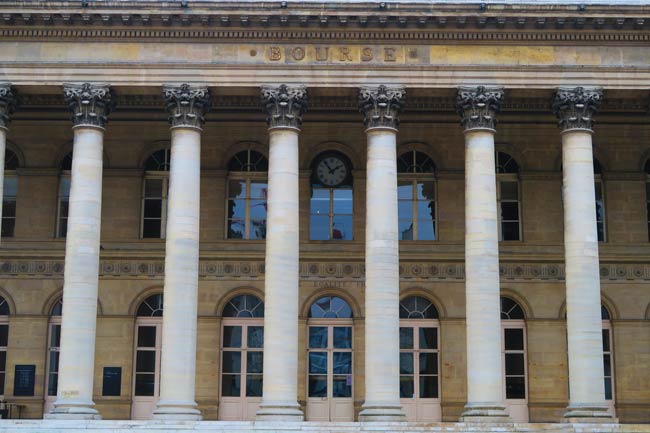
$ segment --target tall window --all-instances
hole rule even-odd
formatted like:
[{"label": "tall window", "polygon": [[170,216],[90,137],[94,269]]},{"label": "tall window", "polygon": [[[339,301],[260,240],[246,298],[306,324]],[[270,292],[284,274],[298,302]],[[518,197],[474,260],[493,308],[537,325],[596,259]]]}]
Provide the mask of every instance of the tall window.
[{"label": "tall window", "polygon": [[497,199],[499,214],[499,239],[503,241],[517,240],[521,240],[520,213],[519,186],[518,176],[519,170],[519,164],[508,153],[497,151],[495,155],[496,170],[497,176]]},{"label": "tall window", "polygon": [[147,159],[144,164],[145,174],[142,193],[142,215],[141,234],[142,238],[165,238],[165,234],[167,213],[167,202],[170,162],[170,148],[165,148],[153,152]]},{"label": "tall window", "polygon": [[6,300],[0,296],[0,396],[4,396],[6,369],[6,364],[8,340],[9,317],[10,313],[9,306]]},{"label": "tall window", "polygon": [[6,149],[5,154],[4,173],[3,204],[2,208],[1,237],[4,238],[13,237],[14,235],[16,216],[16,203],[18,182],[18,178],[16,174],[16,170],[19,162],[16,154],[11,149]]},{"label": "tall window", "polygon": [[398,199],[399,233],[400,240],[436,240],[436,192],[434,175],[435,171],[435,164],[426,154],[414,150],[401,154],[397,160],[398,182]]},{"label": "tall window", "polygon": [[645,164],[644,169],[646,176],[646,210],[648,234],[648,239],[650,242],[650,159],[648,159]]},{"label": "tall window", "polygon": [[268,185],[267,181],[268,161],[266,157],[259,152],[249,149],[238,153],[232,157],[228,164],[228,195],[227,238],[232,239],[266,239],[266,221]]},{"label": "tall window", "polygon": [[50,406],[56,398],[58,386],[58,379],[60,348],[61,328],[62,304],[62,299],[59,299],[54,305],[50,311],[48,343],[48,354],[47,370],[46,382],[47,393],[46,406],[49,402]]},{"label": "tall window", "polygon": [[502,296],[500,300],[501,304],[501,324],[503,335],[502,344],[503,369],[505,380],[505,393],[506,401],[513,419],[518,422],[528,422],[527,395],[527,368],[525,316],[523,310],[519,304],[510,298]]},{"label": "tall window", "polygon": [[320,154],[315,160],[312,166],[312,182],[310,206],[310,240],[353,240],[353,200],[352,165],[348,158],[339,152],[332,151]]},{"label": "tall window", "polygon": [[612,329],[611,316],[608,309],[603,305],[601,305],[602,332],[603,350],[604,374],[605,398],[613,410],[614,404],[614,377],[613,373],[614,367],[612,337]]},{"label": "tall window", "polygon": [[598,241],[601,242],[606,242],[606,226],[605,203],[604,190],[602,177],[603,171],[602,166],[598,160],[594,158],[593,165],[594,169],[595,191],[596,216]]},{"label": "tall window", "polygon": [[57,212],[57,225],[56,229],[57,237],[64,238],[67,234],[67,229],[69,209],[70,190],[71,182],[72,156],[72,152],[70,152],[62,159],[60,166],[61,173],[59,179],[58,201]]}]

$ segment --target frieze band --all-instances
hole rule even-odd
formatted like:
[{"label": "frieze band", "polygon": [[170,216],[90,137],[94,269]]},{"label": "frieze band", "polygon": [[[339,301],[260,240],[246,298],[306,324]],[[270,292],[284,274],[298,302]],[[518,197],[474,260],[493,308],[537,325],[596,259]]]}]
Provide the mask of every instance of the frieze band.
[{"label": "frieze band", "polygon": [[308,110],[308,95],[305,86],[288,86],[283,84],[278,86],[263,86],[261,89],[261,101],[262,107],[267,115],[267,122],[269,129],[278,128],[289,128],[300,129],[302,122],[302,115]]},{"label": "frieze band", "polygon": [[169,122],[172,128],[179,127],[185,127],[201,129],[205,121],[204,116],[210,108],[210,96],[208,88],[204,86],[192,86],[188,84],[183,84],[179,85],[168,85],[163,87],[163,94],[166,104],[166,109],[169,115]]}]

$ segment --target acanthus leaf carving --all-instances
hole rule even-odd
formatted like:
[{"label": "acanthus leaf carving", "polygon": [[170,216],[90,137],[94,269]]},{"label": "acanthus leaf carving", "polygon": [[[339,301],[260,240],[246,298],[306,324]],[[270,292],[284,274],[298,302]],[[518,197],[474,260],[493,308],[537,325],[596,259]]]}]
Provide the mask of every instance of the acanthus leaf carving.
[{"label": "acanthus leaf carving", "polygon": [[282,84],[278,86],[262,86],[261,91],[261,103],[264,110],[267,114],[267,122],[269,129],[276,128],[289,128],[300,129],[302,122],[302,115],[308,110],[308,95],[305,86],[289,86]]},{"label": "acanthus leaf carving", "polygon": [[603,93],[602,88],[594,87],[590,88],[580,87],[573,87],[571,88],[558,88],[555,93],[552,102],[552,109],[554,113],[558,118],[558,124],[563,132],[571,130],[584,130],[591,131],[593,124],[593,116],[600,107],[603,97]]},{"label": "acanthus leaf carving", "polygon": [[366,129],[377,128],[385,128],[398,129],[399,125],[399,114],[405,105],[406,91],[403,86],[392,86],[380,85],[371,87],[361,87],[359,93],[359,107],[360,111],[364,116],[364,124]]},{"label": "acanthus leaf carving", "polygon": [[17,103],[15,91],[12,87],[10,83],[0,83],[0,129],[7,129],[10,121],[10,118],[14,111],[16,107]]},{"label": "acanthus leaf carving", "polygon": [[209,90],[206,86],[195,86],[186,83],[179,85],[168,85],[163,87],[163,95],[166,105],[166,109],[169,115],[169,122],[172,128],[179,127],[184,127],[195,128],[201,130],[205,121],[204,117],[210,108],[211,102]]},{"label": "acanthus leaf carving", "polygon": [[458,114],[461,116],[461,123],[465,131],[477,129],[482,129],[495,130],[497,121],[495,116],[500,112],[504,94],[504,89],[500,87],[476,86],[472,87],[458,87],[456,106]]},{"label": "acanthus leaf carving", "polygon": [[64,98],[72,114],[72,121],[74,126],[91,126],[105,129],[108,120],[108,116],[114,107],[114,99],[110,88],[108,84],[76,83],[64,84]]}]

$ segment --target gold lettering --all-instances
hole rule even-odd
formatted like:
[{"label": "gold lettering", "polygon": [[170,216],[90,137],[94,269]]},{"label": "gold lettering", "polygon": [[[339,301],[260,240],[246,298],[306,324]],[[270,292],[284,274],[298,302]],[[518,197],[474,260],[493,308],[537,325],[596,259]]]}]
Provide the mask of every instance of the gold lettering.
[{"label": "gold lettering", "polygon": [[328,59],[328,55],[329,47],[315,47],[315,57],[317,61],[327,61]]},{"label": "gold lettering", "polygon": [[280,47],[276,46],[272,46],[270,47],[269,48],[269,60],[272,61],[277,61],[281,60],[281,51]]},{"label": "gold lettering", "polygon": [[304,59],[305,55],[305,49],[302,47],[294,47],[291,52],[292,58],[296,61],[300,61]]},{"label": "gold lettering", "polygon": [[340,47],[339,50],[339,60],[342,61],[351,61],[353,60],[350,54],[350,49],[347,47]]},{"label": "gold lettering", "polygon": [[365,62],[370,61],[373,59],[373,51],[371,47],[364,47],[362,50],[361,56],[361,60]]},{"label": "gold lettering", "polygon": [[384,61],[389,62],[394,62],[396,61],[396,57],[395,48],[391,47],[385,47],[384,50]]}]

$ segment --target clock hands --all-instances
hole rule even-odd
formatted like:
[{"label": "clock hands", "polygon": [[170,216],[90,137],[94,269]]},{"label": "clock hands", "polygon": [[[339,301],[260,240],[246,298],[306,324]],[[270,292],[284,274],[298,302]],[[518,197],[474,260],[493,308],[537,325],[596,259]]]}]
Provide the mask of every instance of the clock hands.
[{"label": "clock hands", "polygon": [[[337,170],[344,167],[344,165],[340,165],[333,168],[334,169],[330,168],[329,170],[329,173],[332,174]],[[329,169],[329,166],[328,167]]]}]

